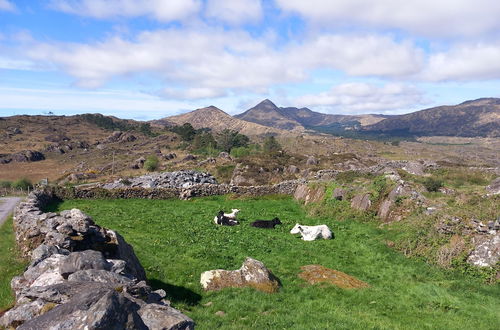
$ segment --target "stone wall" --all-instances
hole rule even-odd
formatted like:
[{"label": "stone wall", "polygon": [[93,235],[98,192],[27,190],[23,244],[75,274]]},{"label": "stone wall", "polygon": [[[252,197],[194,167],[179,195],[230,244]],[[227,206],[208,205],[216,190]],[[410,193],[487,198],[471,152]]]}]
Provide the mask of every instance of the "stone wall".
[{"label": "stone wall", "polygon": [[0,318],[0,328],[37,329],[194,329],[194,322],[170,305],[164,298],[167,294],[162,290],[153,291],[145,282],[146,274],[135,254],[133,248],[116,232],[99,226],[88,216],[76,208],[59,213],[43,212],[44,207],[58,196],[50,191],[34,191],[27,199],[17,207],[14,213],[14,224],[16,239],[23,255],[32,260],[23,275],[13,278],[11,285],[16,297],[16,304]]},{"label": "stone wall", "polygon": [[193,185],[187,188],[142,188],[138,187],[111,189],[106,189],[100,186],[66,187],[46,187],[45,193],[61,200],[70,199],[76,199],[117,198],[126,199],[131,198],[154,199],[161,199],[178,198],[185,199],[193,197],[197,197],[233,194],[253,196],[259,196],[271,194],[282,194],[293,195],[298,185],[303,184],[306,180],[289,180],[274,185],[252,186],[236,186],[225,184],[201,184]]}]

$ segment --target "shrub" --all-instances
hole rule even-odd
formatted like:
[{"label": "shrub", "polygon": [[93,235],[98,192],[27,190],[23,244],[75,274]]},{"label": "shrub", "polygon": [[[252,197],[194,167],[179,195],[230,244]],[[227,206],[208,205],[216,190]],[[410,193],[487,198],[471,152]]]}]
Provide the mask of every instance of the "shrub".
[{"label": "shrub", "polygon": [[263,151],[267,153],[273,153],[277,152],[282,149],[282,147],[275,138],[274,136],[269,136],[265,138],[263,145]]},{"label": "shrub", "polygon": [[0,181],[0,188],[10,188],[12,184],[12,182],[8,181]]},{"label": "shrub", "polygon": [[158,168],[159,162],[158,157],[154,155],[150,155],[152,156],[148,156],[144,164],[144,168],[148,171],[150,172],[154,171]]},{"label": "shrub", "polygon": [[443,186],[443,182],[441,180],[433,178],[427,178],[423,183],[424,187],[430,192],[437,192]]},{"label": "shrub", "polygon": [[19,189],[23,189],[27,190],[28,188],[32,188],[33,186],[32,182],[26,178],[22,178],[20,179],[15,181],[11,184],[12,188]]}]

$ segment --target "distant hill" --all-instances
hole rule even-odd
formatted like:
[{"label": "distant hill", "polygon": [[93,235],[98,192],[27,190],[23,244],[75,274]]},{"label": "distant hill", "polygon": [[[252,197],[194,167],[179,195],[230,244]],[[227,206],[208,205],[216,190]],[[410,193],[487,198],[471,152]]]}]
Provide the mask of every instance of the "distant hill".
[{"label": "distant hill", "polygon": [[266,99],[252,108],[240,114],[235,116],[236,118],[255,123],[266,126],[287,130],[303,131],[304,129],[302,124],[294,118],[289,116],[289,113],[281,108],[279,108],[271,101]]},{"label": "distant hill", "polygon": [[286,132],[276,128],[261,125],[251,122],[235,118],[214,106],[209,106],[209,107],[198,109],[181,115],[173,116],[162,119],[167,122],[173,123],[177,125],[181,125],[185,123],[189,123],[196,129],[205,128],[209,128],[215,131],[221,131],[224,129],[230,129],[235,130],[245,135],[252,136],[270,134],[282,134]]},{"label": "distant hill", "polygon": [[423,110],[403,115],[393,116],[375,124],[366,126],[360,130],[367,132],[400,135],[434,136],[489,137],[500,137],[500,99],[496,98],[483,98],[478,100],[467,101],[455,106],[441,106]]},{"label": "distant hill", "polygon": [[310,129],[317,127],[323,127],[349,125],[357,124],[362,126],[376,123],[388,117],[389,116],[377,115],[338,115],[326,114],[313,111],[307,108],[285,107],[278,107],[271,101],[266,99],[250,109],[234,117],[266,126],[293,131],[303,131],[305,128]]}]

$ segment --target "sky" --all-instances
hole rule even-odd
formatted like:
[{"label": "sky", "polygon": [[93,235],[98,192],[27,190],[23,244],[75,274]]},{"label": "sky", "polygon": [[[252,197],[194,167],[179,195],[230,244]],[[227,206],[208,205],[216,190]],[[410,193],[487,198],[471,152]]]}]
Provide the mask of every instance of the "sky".
[{"label": "sky", "polygon": [[97,113],[138,120],[158,119],[213,105],[231,114],[241,113],[267,98],[279,106],[307,107],[316,111],[334,114],[363,114],[367,113],[400,114],[440,105],[450,105],[483,97],[500,97],[500,1],[488,0],[255,0],[0,0],[0,116],[45,114],[68,115],[82,113]]}]

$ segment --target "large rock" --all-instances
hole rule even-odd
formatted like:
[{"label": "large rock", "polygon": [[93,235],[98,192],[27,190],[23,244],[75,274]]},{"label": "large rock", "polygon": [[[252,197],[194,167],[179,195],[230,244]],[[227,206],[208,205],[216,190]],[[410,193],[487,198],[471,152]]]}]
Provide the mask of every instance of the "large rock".
[{"label": "large rock", "polygon": [[325,195],[325,187],[320,185],[321,186],[313,187],[309,186],[306,184],[302,184],[298,186],[297,187],[294,193],[294,197],[296,200],[303,201],[306,205],[310,203],[318,202],[322,201]]},{"label": "large rock", "polygon": [[500,259],[500,233],[498,233],[492,237],[482,237],[478,236],[473,239],[473,243],[475,246],[475,248],[469,256],[467,262],[475,266],[484,267],[491,267],[495,265]]},{"label": "large rock", "polygon": [[138,313],[141,317],[146,326],[150,329],[165,329],[188,330],[194,329],[194,323],[192,319],[181,313],[177,310],[168,306],[156,304],[148,304],[139,310]]},{"label": "large rock", "polygon": [[420,176],[424,175],[424,171],[425,169],[424,165],[419,162],[411,161],[402,167],[402,169],[411,174]]},{"label": "large rock", "polygon": [[339,187],[338,187],[333,190],[332,197],[333,198],[340,201],[344,200],[346,195],[346,191],[343,189]]},{"label": "large rock", "polygon": [[231,287],[239,288],[240,287],[251,287],[264,292],[270,293],[277,292],[280,286],[280,282],[264,264],[257,260],[247,257],[240,269],[231,271],[219,269],[207,271],[201,274],[200,282],[204,290],[220,290],[224,288]]},{"label": "large rock", "polygon": [[306,161],[306,165],[310,165],[311,166],[316,165],[320,164],[319,163],[318,159],[313,156],[309,156],[307,160]]},{"label": "large rock", "polygon": [[65,278],[74,273],[81,270],[110,270],[112,265],[104,258],[101,252],[92,250],[87,250],[80,252],[73,252],[60,263],[59,268],[61,275]]},{"label": "large rock", "polygon": [[498,177],[489,184],[486,188],[488,195],[495,195],[500,194],[500,177]]},{"label": "large rock", "polygon": [[358,210],[363,211],[365,211],[369,209],[371,205],[370,196],[370,194],[366,193],[362,194],[360,194],[355,196],[351,201],[351,207]]}]

